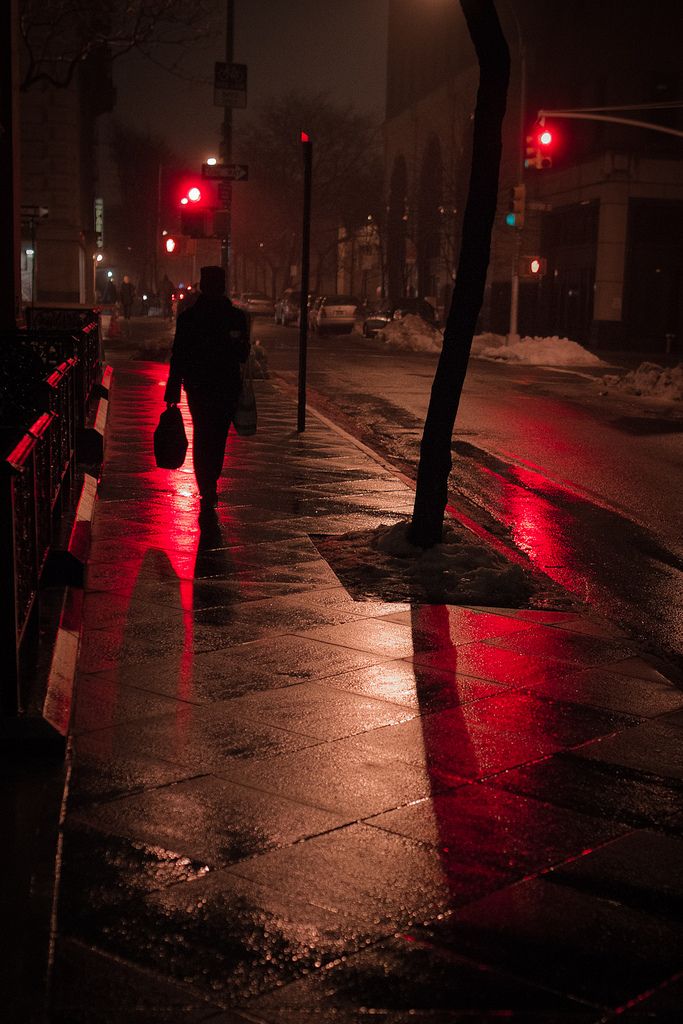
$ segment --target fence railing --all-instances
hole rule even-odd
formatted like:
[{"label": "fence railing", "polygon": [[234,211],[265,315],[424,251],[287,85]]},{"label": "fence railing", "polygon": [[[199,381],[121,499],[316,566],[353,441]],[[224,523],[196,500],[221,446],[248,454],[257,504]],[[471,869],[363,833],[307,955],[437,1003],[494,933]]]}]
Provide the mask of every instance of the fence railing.
[{"label": "fence railing", "polygon": [[52,533],[53,450],[59,448],[56,413],[46,412],[39,417],[0,465],[0,580],[2,631],[0,645],[0,656],[5,667],[0,693],[0,711],[4,714],[15,714],[22,708],[19,690],[21,648],[36,605],[40,578],[50,548]]},{"label": "fence railing", "polygon": [[70,498],[80,443],[87,450],[88,423],[95,404],[102,367],[102,350],[98,314],[93,308],[32,308],[27,310],[27,328],[3,332],[0,347],[0,638],[0,664],[8,669],[0,675],[0,713],[15,715],[22,709],[21,672],[25,641],[36,621],[40,580],[53,543],[54,532]]},{"label": "fence railing", "polygon": [[84,413],[81,406],[79,360],[72,356],[57,366],[35,391],[35,402],[44,409],[0,462],[0,660],[4,669],[0,683],[0,713],[15,714],[23,708],[20,691],[22,647],[37,609],[37,600],[41,576],[51,549],[55,528],[70,496],[75,474],[77,426]]}]

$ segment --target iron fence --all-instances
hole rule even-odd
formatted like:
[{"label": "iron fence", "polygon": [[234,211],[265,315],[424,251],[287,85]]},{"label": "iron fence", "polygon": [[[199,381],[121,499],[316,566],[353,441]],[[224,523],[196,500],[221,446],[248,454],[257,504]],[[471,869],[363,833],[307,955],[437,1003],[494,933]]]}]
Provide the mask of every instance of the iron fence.
[{"label": "iron fence", "polygon": [[40,578],[49,550],[52,537],[52,513],[50,504],[52,447],[55,442],[55,414],[46,412],[39,417],[0,465],[0,564],[2,568],[0,579],[2,635],[0,654],[2,664],[6,667],[0,687],[0,711],[4,714],[15,714],[22,709],[19,689],[21,647],[36,605]]},{"label": "iron fence", "polygon": [[0,463],[0,613],[1,617],[0,664],[8,667],[0,683],[0,713],[15,714],[21,710],[20,686],[22,645],[37,607],[37,599],[41,576],[52,545],[55,526],[68,501],[75,472],[75,444],[80,401],[79,360],[71,356],[54,369],[40,387],[35,389],[36,401],[44,410]]}]

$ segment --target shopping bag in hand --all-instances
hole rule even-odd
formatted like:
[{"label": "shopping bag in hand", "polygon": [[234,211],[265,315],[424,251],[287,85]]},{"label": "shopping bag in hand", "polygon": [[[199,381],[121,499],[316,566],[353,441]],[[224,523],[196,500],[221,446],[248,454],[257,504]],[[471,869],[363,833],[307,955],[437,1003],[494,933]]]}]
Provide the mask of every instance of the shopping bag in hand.
[{"label": "shopping bag in hand", "polygon": [[257,416],[256,401],[249,366],[249,359],[245,365],[240,392],[233,420],[236,431],[240,436],[250,436],[256,433],[257,425]]},{"label": "shopping bag in hand", "polygon": [[154,433],[154,453],[157,467],[165,469],[178,469],[183,465],[188,447],[188,443],[181,412],[177,405],[170,405],[161,415]]}]

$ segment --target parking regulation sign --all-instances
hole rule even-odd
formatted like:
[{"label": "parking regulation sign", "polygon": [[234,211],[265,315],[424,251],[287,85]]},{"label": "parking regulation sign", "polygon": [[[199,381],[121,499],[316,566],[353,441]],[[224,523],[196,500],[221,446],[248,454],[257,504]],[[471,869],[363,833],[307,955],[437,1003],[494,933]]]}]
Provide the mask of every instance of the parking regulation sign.
[{"label": "parking regulation sign", "polygon": [[247,108],[247,65],[221,62],[216,62],[214,78],[214,105],[235,108]]}]

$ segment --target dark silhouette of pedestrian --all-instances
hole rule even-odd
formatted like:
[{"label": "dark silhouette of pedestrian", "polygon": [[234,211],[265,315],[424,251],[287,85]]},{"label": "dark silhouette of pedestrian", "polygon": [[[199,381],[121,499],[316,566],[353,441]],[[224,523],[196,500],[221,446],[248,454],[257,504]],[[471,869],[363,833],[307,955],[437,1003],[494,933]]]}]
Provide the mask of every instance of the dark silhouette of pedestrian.
[{"label": "dark silhouette of pedestrian", "polygon": [[116,287],[112,279],[109,279],[106,284],[102,298],[103,305],[114,305],[118,300],[118,295]]},{"label": "dark silhouette of pedestrian", "polygon": [[164,318],[168,319],[172,319],[172,305],[173,295],[175,291],[175,286],[166,273],[160,283],[160,294],[162,302],[162,309]]},{"label": "dark silhouette of pedestrian", "polygon": [[126,320],[130,319],[132,307],[135,296],[135,288],[127,274],[125,275],[120,289],[120,299],[123,310],[124,317]]},{"label": "dark silhouette of pedestrian", "polygon": [[233,419],[241,385],[241,365],[247,361],[250,349],[248,320],[244,313],[235,307],[225,295],[225,271],[216,265],[201,268],[200,294],[196,302],[178,315],[167,384],[164,399],[168,405],[178,404],[184,386],[193,425],[193,463],[203,512],[217,505],[217,483],[221,473],[229,427]]}]

